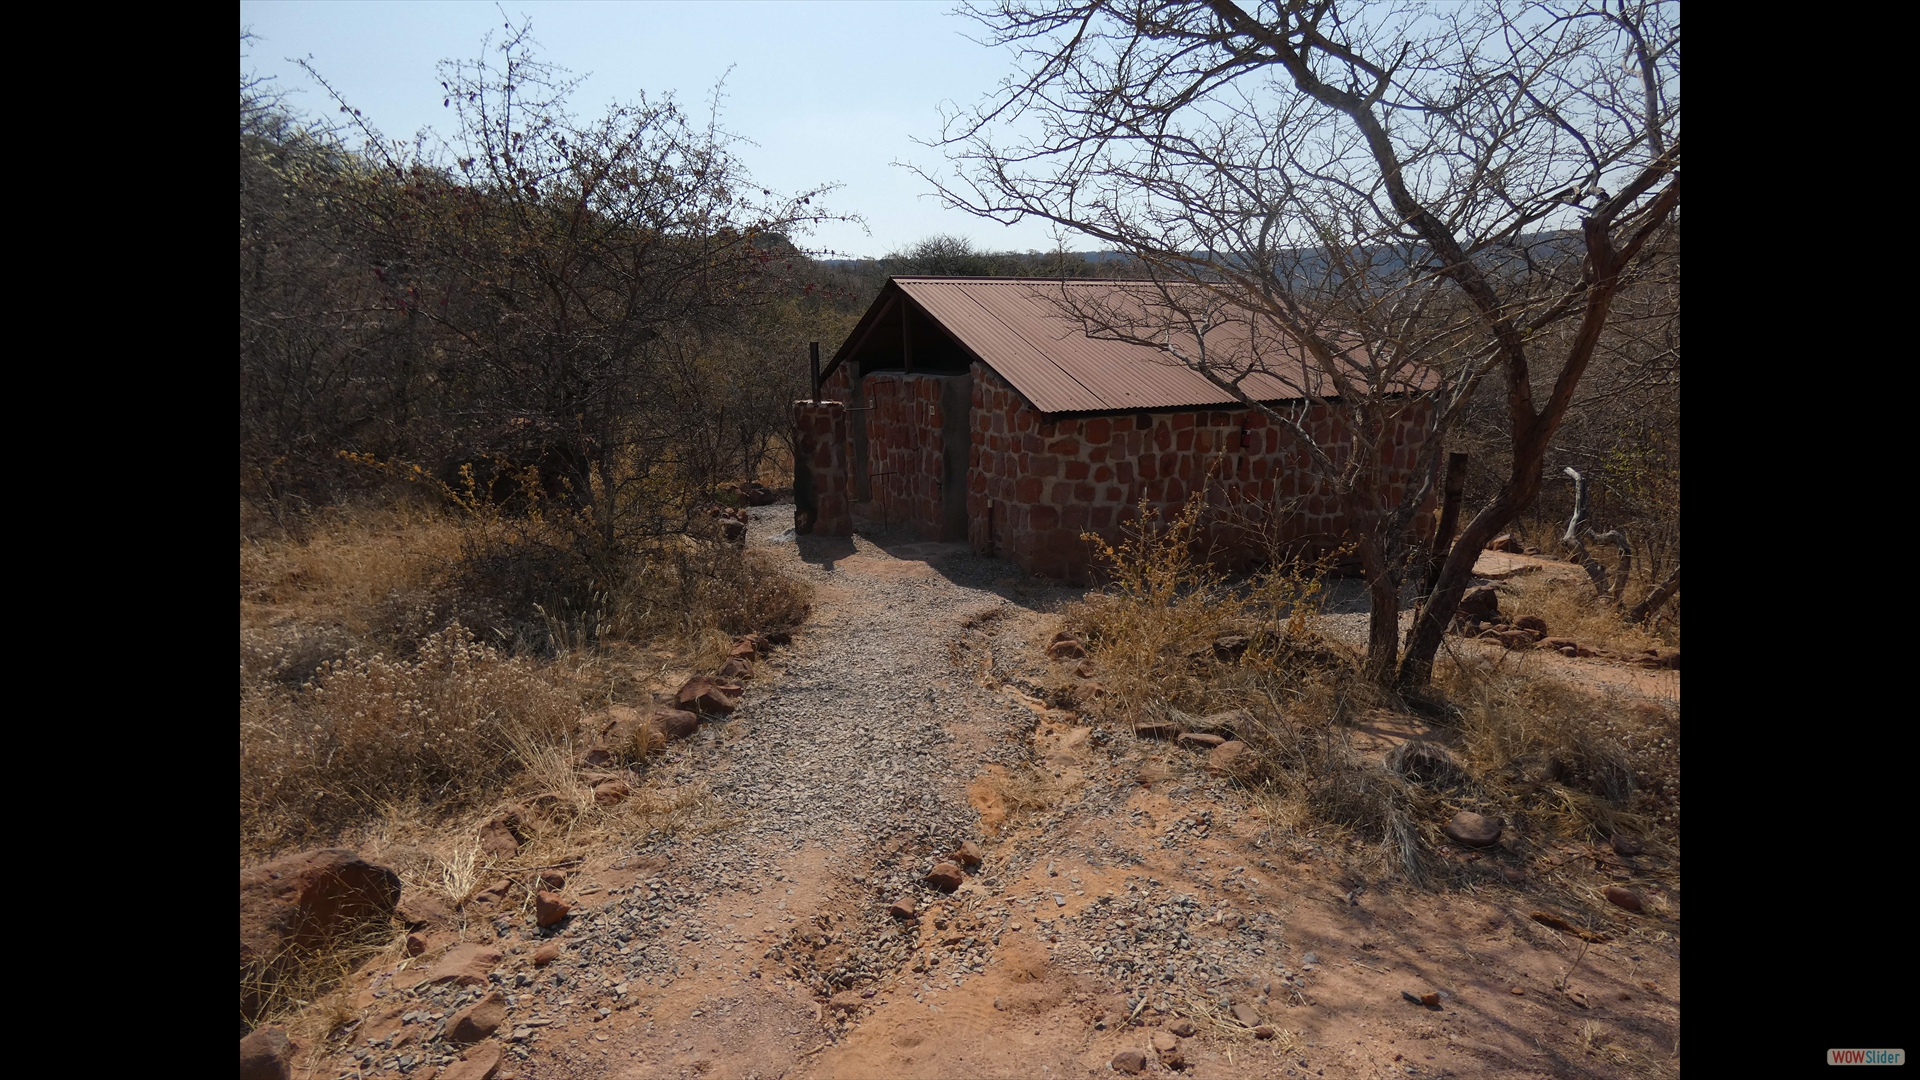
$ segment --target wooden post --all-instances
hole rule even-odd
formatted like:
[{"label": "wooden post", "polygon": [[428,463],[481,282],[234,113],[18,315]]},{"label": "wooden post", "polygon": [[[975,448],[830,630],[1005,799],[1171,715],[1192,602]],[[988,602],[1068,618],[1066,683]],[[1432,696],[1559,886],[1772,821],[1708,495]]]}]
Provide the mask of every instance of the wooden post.
[{"label": "wooden post", "polygon": [[821,387],[819,342],[810,342],[810,353],[812,380],[812,394],[810,400],[817,404],[820,400],[820,393]]},{"label": "wooden post", "polygon": [[911,305],[903,301],[901,305],[901,324],[903,355],[903,364],[905,372],[909,374],[913,372],[913,346],[911,334]]},{"label": "wooden post", "polygon": [[1429,565],[1422,596],[1430,596],[1452,544],[1463,499],[1468,455],[1464,452],[1450,452],[1448,459],[1442,513],[1429,558]]}]

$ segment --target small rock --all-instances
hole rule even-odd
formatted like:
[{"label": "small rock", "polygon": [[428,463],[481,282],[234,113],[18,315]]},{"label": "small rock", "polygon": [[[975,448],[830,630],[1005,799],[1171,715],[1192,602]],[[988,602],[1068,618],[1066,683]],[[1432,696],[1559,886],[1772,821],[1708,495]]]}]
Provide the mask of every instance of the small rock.
[{"label": "small rock", "polygon": [[1510,987],[1510,993],[1517,996],[1525,994],[1525,990],[1519,986]]},{"label": "small rock", "polygon": [[1486,847],[1498,842],[1503,827],[1500,821],[1469,811],[1460,811],[1442,828],[1445,835],[1463,845],[1471,847]]},{"label": "small rock", "polygon": [[433,1080],[494,1080],[501,1066],[504,1050],[498,1043],[485,1043],[467,1051],[462,1058],[446,1066]]},{"label": "small rock", "polygon": [[1135,736],[1140,738],[1165,740],[1176,738],[1181,732],[1180,726],[1174,723],[1162,722],[1146,722],[1133,724],[1133,729]]},{"label": "small rock", "polygon": [[742,689],[739,685],[709,676],[695,676],[687,681],[676,694],[675,701],[684,710],[713,715],[727,715],[737,708]]},{"label": "small rock", "polygon": [[405,888],[395,908],[395,916],[410,929],[415,930],[446,923],[451,920],[451,912],[439,898],[418,888]]},{"label": "small rock", "polygon": [[963,867],[970,870],[980,866],[983,860],[983,854],[977,842],[969,840],[964,842],[954,851],[948,855],[948,860],[959,863]]},{"label": "small rock", "polygon": [[916,906],[913,898],[908,896],[894,902],[889,909],[889,914],[893,917],[899,919],[913,919],[916,913]]},{"label": "small rock", "polygon": [[1604,895],[1608,901],[1619,907],[1630,911],[1639,912],[1643,910],[1643,904],[1639,895],[1631,889],[1618,886],[1609,886],[1604,891]]},{"label": "small rock", "polygon": [[1222,736],[1215,734],[1195,732],[1184,732],[1179,735],[1176,741],[1180,744],[1194,748],[1210,750],[1223,744],[1229,740]]},{"label": "small rock", "polygon": [[1548,627],[1545,621],[1537,616],[1528,615],[1517,618],[1513,624],[1516,629],[1529,632],[1537,642],[1547,637]]},{"label": "small rock", "polygon": [[935,865],[925,878],[926,883],[945,892],[952,892],[964,882],[964,876],[960,867],[950,862],[943,861]]},{"label": "small rock", "polygon": [[647,720],[647,725],[658,731],[668,739],[682,739],[692,736],[698,729],[699,723],[698,716],[694,713],[679,709],[661,709],[654,712]]},{"label": "small rock", "polygon": [[1644,852],[1644,842],[1638,838],[1621,833],[1615,833],[1611,838],[1611,845],[1616,854],[1629,857],[1639,855]]},{"label": "small rock", "polygon": [[1266,763],[1250,745],[1236,740],[1231,740],[1214,747],[1208,755],[1207,770],[1216,776],[1224,776],[1250,783],[1261,778],[1266,774]]},{"label": "small rock", "polygon": [[1430,992],[1419,994],[1403,990],[1402,995],[1404,999],[1412,1003],[1431,1008],[1439,1007],[1439,994]]},{"label": "small rock", "polygon": [[1262,1024],[1257,1026],[1252,1030],[1256,1038],[1264,1040],[1276,1037],[1277,1033],[1277,1029],[1270,1025]]},{"label": "small rock", "polygon": [[480,848],[483,853],[499,860],[511,859],[519,851],[520,843],[513,831],[513,821],[505,814],[493,818],[482,825],[479,832]]},{"label": "small rock", "polygon": [[1512,534],[1502,534],[1495,537],[1487,543],[1484,550],[1499,552],[1514,553],[1520,553],[1520,545]]},{"label": "small rock", "polygon": [[291,1061],[300,1047],[288,1037],[284,1028],[277,1024],[255,1030],[240,1040],[240,1080],[289,1080],[291,1073]]},{"label": "small rock", "polygon": [[567,917],[571,909],[571,905],[552,892],[540,889],[536,896],[536,920],[539,927],[546,928],[558,923]]},{"label": "small rock", "polygon": [[1467,589],[1463,595],[1457,610],[1461,616],[1470,620],[1496,620],[1499,614],[1499,595],[1492,585],[1482,585]]},{"label": "small rock", "polygon": [[543,886],[550,890],[557,891],[564,888],[567,879],[564,871],[556,868],[550,868],[540,872],[538,879]]},{"label": "small rock", "polygon": [[1245,1027],[1252,1028],[1259,1026],[1261,1020],[1259,1011],[1252,1005],[1243,1002],[1232,1005],[1230,1011],[1235,1020]]},{"label": "small rock", "polygon": [[538,948],[532,955],[532,961],[536,967],[544,967],[552,963],[559,957],[561,950],[558,943],[549,942]]},{"label": "small rock", "polygon": [[1168,1032],[1162,1031],[1153,1033],[1150,1039],[1151,1046],[1157,1052],[1162,1052],[1179,1047],[1179,1038]]},{"label": "small rock", "polygon": [[456,1014],[447,1021],[446,1038],[455,1045],[468,1045],[489,1037],[506,1020],[506,1004],[504,995],[496,990]]},{"label": "small rock", "polygon": [[1110,1067],[1116,1071],[1132,1074],[1138,1074],[1144,1072],[1147,1067],[1147,1061],[1145,1056],[1140,1050],[1125,1050],[1111,1058]]},{"label": "small rock", "polygon": [[751,677],[753,672],[752,662],[748,659],[741,657],[730,657],[717,672],[718,678],[732,682]]},{"label": "small rock", "polygon": [[456,985],[480,985],[487,983],[487,975],[503,956],[498,950],[477,944],[456,945],[442,957],[426,977],[429,982],[450,982]]},{"label": "small rock", "polygon": [[601,783],[594,788],[594,794],[595,802],[600,805],[615,805],[629,797],[631,793],[631,787],[626,781],[617,779]]},{"label": "small rock", "polygon": [[1076,638],[1064,632],[1046,647],[1046,655],[1052,660],[1083,659],[1088,656],[1084,645]]},{"label": "small rock", "polygon": [[1189,1038],[1196,1034],[1197,1028],[1192,1020],[1184,1017],[1171,1020],[1164,1025],[1166,1030],[1182,1038]]},{"label": "small rock", "polygon": [[426,952],[429,946],[428,938],[424,935],[419,933],[409,933],[405,939],[404,950],[406,955],[410,957],[416,957]]},{"label": "small rock", "polygon": [[1096,674],[1096,668],[1092,661],[1088,660],[1082,662],[1073,670],[1076,677],[1083,679],[1090,679]]}]

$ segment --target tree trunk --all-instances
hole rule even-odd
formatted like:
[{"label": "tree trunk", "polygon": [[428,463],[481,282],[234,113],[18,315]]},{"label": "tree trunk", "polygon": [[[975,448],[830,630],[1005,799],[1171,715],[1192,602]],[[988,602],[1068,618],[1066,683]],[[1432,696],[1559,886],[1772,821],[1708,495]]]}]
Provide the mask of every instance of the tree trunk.
[{"label": "tree trunk", "polygon": [[1370,604],[1369,641],[1363,668],[1366,679],[1380,686],[1390,686],[1398,656],[1399,634],[1399,586],[1390,570],[1389,560],[1372,539],[1368,538],[1360,543],[1359,550],[1368,585]]},{"label": "tree trunk", "polygon": [[1680,590],[1681,568],[1677,565],[1669,578],[1655,589],[1625,616],[1625,621],[1630,624],[1637,624],[1643,622],[1668,602]]}]

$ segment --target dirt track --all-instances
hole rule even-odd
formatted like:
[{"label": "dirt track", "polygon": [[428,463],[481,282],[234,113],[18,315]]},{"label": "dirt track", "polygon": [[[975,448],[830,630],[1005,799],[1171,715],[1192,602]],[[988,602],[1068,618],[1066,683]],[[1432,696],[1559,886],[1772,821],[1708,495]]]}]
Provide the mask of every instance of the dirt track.
[{"label": "dirt track", "polygon": [[[818,588],[814,622],[753,680],[742,709],[679,748],[662,768],[708,784],[735,821],[712,835],[652,843],[574,874],[567,888],[582,906],[555,936],[561,960],[535,970],[531,928],[506,934],[497,978],[509,986],[511,1044],[498,1075],[526,1078],[1103,1076],[1117,1053],[1136,1048],[1162,1073],[1148,1038],[1181,1016],[1197,1022],[1196,1035],[1178,1040],[1184,1076],[1555,1076],[1677,1074],[1678,919],[1611,912],[1608,943],[1590,946],[1528,918],[1538,902],[1502,876],[1512,858],[1490,848],[1480,889],[1437,896],[1344,877],[1318,843],[1265,818],[1245,793],[1204,774],[1194,753],[1097,729],[1020,691],[1042,674],[1032,643],[1068,591],[1025,581],[1006,565],[942,545],[777,539],[789,508],[757,510],[752,539],[786,555]],[[952,897],[920,882],[931,862],[966,839],[981,843],[986,861]],[[1025,815],[1007,803],[1005,776],[1043,784],[1053,804]],[[1233,1006],[1251,1007],[1273,1035],[1263,1039],[1229,1017]],[[915,921],[890,919],[886,906],[907,895],[921,906]],[[1441,994],[1436,1009],[1407,1003],[1401,991]],[[392,1018],[367,1026],[368,1038],[405,1027]]]}]

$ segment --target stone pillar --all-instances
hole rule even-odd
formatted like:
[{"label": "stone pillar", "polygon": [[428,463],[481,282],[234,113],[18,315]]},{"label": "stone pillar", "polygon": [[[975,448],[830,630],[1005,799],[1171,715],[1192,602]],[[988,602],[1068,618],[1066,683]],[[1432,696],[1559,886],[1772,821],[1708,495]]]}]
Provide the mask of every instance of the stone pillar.
[{"label": "stone pillar", "polygon": [[799,401],[794,404],[796,534],[851,536],[852,526],[848,487],[847,442],[847,414],[845,404],[835,401]]}]

